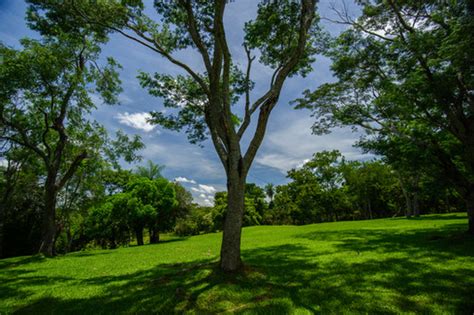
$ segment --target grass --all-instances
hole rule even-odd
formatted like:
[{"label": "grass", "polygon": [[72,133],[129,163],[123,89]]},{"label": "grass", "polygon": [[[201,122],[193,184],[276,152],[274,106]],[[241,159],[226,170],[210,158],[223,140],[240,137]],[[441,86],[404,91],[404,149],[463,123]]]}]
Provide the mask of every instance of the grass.
[{"label": "grass", "polygon": [[474,310],[474,238],[466,235],[467,222],[465,214],[427,215],[419,219],[388,219],[320,224],[303,226],[265,226],[244,228],[241,253],[246,265],[244,273],[234,275],[224,275],[216,267],[221,235],[217,233],[185,238],[170,239],[160,244],[109,250],[80,252],[50,259],[34,256],[0,260],[0,313],[79,313],[83,314],[120,313],[228,313],[251,314],[371,313],[384,314],[415,313],[444,314],[472,314]]}]

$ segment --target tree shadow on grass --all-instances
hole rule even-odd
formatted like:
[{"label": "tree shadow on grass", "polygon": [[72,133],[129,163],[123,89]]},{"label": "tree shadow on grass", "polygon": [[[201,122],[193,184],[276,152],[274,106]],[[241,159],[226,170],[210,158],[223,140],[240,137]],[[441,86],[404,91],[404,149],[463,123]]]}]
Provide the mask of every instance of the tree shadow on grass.
[{"label": "tree shadow on grass", "polygon": [[306,239],[312,241],[326,241],[335,242],[335,246],[338,250],[343,251],[354,252],[358,254],[362,254],[366,252],[381,253],[402,253],[419,257],[428,256],[434,259],[443,260],[465,256],[470,257],[474,257],[474,238],[465,232],[465,224],[450,224],[439,228],[431,228],[407,230],[403,231],[382,229],[357,229],[334,231],[315,231],[293,236],[296,238]]},{"label": "tree shadow on grass", "polygon": [[466,219],[467,221],[467,216],[464,215],[462,216],[458,214],[454,214],[448,215],[444,214],[446,215],[425,215],[423,216],[406,218],[406,219],[411,220],[423,221],[434,220],[440,220],[444,221],[449,220],[457,220]]},{"label": "tree shadow on grass", "polygon": [[[71,290],[75,288],[100,287],[102,291],[90,298],[66,299],[44,296],[14,311],[18,313],[157,313],[161,314],[190,313],[284,314],[302,311],[313,313],[361,313],[394,314],[410,312],[419,313],[446,313],[467,314],[473,312],[474,280],[474,269],[472,265],[473,247],[472,239],[459,232],[466,227],[450,225],[438,230],[416,230],[400,233],[386,230],[355,230],[314,232],[301,235],[302,243],[263,247],[242,251],[246,266],[242,273],[230,275],[220,272],[215,260],[207,259],[179,264],[161,264],[151,269],[123,275],[94,277],[73,282]],[[313,241],[334,241],[334,256],[324,255],[307,245]],[[26,285],[53,285],[62,280],[53,278],[41,283],[22,282]],[[454,267],[450,265],[450,260],[461,257],[467,261]]]},{"label": "tree shadow on grass", "polygon": [[158,246],[162,244],[170,243],[181,242],[186,240],[190,237],[188,236],[181,236],[179,237],[175,237],[168,239],[160,240],[159,242],[155,243],[146,243],[142,245],[132,244],[131,244],[126,247],[133,248],[139,247],[154,246]]},{"label": "tree shadow on grass", "polygon": [[7,268],[15,267],[32,263],[35,263],[43,261],[47,258],[41,255],[36,255],[34,256],[14,257],[16,258],[5,260],[7,259],[0,259],[0,271]]}]

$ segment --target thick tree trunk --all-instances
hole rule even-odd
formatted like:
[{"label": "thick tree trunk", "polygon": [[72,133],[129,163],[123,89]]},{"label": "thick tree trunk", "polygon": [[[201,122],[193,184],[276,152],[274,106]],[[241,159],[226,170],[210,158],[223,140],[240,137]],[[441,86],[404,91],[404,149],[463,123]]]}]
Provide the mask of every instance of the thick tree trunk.
[{"label": "thick tree trunk", "polygon": [[137,242],[137,245],[144,245],[143,238],[143,229],[141,228],[139,228],[135,230]]},{"label": "thick tree trunk", "polygon": [[238,174],[228,175],[228,184],[227,185],[228,193],[228,207],[224,223],[223,238],[221,248],[221,258],[220,265],[222,270],[231,272],[239,270],[242,266],[242,263],[240,255],[241,233],[244,209],[244,201],[245,179],[242,179]]},{"label": "thick tree trunk", "polygon": [[47,182],[45,193],[45,211],[43,216],[42,235],[42,239],[40,247],[39,252],[47,256],[54,256],[54,246],[56,234],[55,212],[56,204],[57,192],[53,184],[48,184]]}]

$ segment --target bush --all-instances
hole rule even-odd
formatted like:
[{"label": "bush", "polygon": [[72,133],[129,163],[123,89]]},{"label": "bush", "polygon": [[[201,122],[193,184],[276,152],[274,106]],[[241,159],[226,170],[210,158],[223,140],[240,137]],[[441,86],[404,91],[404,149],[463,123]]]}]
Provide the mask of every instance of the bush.
[{"label": "bush", "polygon": [[183,236],[198,235],[200,231],[197,223],[190,217],[186,217],[188,218],[182,218],[177,220],[174,230],[175,234],[179,236]]}]

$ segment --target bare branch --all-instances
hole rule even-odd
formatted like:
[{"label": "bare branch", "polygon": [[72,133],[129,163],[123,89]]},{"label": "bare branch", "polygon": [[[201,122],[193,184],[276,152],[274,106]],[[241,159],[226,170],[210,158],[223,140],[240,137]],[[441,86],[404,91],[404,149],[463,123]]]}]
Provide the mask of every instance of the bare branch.
[{"label": "bare branch", "polygon": [[368,29],[358,22],[351,17],[344,2],[343,3],[343,7],[342,11],[336,7],[333,2],[330,6],[330,9],[338,15],[339,20],[336,20],[325,17],[321,17],[322,20],[328,21],[332,23],[352,26],[352,27],[365,33],[379,38],[385,41],[393,42],[393,39],[382,35]]}]

